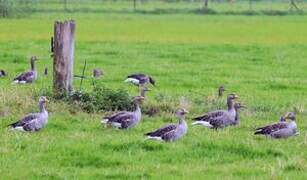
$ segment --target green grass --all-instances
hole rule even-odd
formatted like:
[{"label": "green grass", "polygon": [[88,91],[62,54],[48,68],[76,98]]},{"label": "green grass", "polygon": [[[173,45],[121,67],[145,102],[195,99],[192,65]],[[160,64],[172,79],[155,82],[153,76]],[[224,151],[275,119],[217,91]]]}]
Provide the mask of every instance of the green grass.
[{"label": "green grass", "polygon": [[[0,55],[1,67],[9,72],[9,78],[0,79],[0,172],[2,179],[139,179],[202,178],[213,179],[306,179],[307,161],[307,125],[305,121],[307,102],[306,69],[307,47],[306,16],[285,16],[281,17],[259,16],[205,16],[188,14],[166,15],[152,15],[105,13],[66,14],[43,13],[33,15],[30,19],[0,19]],[[186,97],[190,102],[190,113],[187,118],[190,125],[192,117],[207,111],[216,109],[218,105],[210,103],[216,98],[216,91],[219,84],[224,84],[229,92],[236,92],[248,109],[241,113],[241,125],[216,132],[200,127],[190,127],[187,136],[175,143],[165,143],[145,141],[143,134],[170,122],[177,122],[172,114],[162,113],[154,117],[145,116],[136,128],[125,131],[102,128],[100,124],[102,114],[88,114],[59,101],[52,101],[48,107],[50,118],[47,127],[38,133],[22,133],[10,131],[6,125],[21,118],[24,114],[37,110],[37,96],[51,90],[52,84],[51,74],[47,77],[41,76],[34,85],[13,86],[10,81],[18,72],[28,69],[28,57],[35,54],[42,60],[38,62],[38,68],[41,75],[45,66],[52,67],[49,49],[49,40],[52,33],[54,19],[74,18],[77,23],[75,61],[75,74],[81,74],[84,60],[88,60],[87,76],[91,74],[92,67],[100,67],[105,71],[105,75],[100,81],[110,88],[122,88],[127,90],[133,95],[137,94],[136,88],[123,83],[126,74],[137,72],[143,72],[153,75],[157,81],[157,87],[150,92],[146,106],[170,103],[173,108],[177,108],[181,97]],[[253,136],[253,129],[258,126],[277,121],[282,112],[297,110],[300,136],[284,140],[275,140]],[[91,89],[90,82],[86,81],[84,87],[86,91]],[[80,81],[76,79],[74,83],[77,88]]]}]

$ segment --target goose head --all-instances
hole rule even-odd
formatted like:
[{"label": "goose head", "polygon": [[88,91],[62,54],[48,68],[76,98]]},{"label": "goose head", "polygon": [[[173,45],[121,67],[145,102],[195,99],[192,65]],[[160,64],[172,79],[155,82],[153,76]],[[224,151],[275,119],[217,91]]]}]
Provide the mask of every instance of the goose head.
[{"label": "goose head", "polygon": [[140,105],[143,101],[145,98],[142,96],[136,96],[133,98],[133,102],[137,105]]},{"label": "goose head", "polygon": [[97,68],[96,68],[94,69],[93,70],[93,77],[98,78],[103,75],[103,71]]},{"label": "goose head", "polygon": [[30,60],[32,62],[34,62],[38,60],[39,59],[35,56],[32,56]]},{"label": "goose head", "polygon": [[238,96],[234,93],[232,93],[228,95],[227,98],[227,102],[230,103],[230,102],[233,103],[235,99],[239,98],[239,96]]},{"label": "goose head", "polygon": [[44,96],[41,96],[39,99],[39,103],[45,104],[50,101]]},{"label": "goose head", "polygon": [[236,93],[232,93],[228,95],[227,99],[232,100],[234,100],[240,97],[235,94]]},{"label": "goose head", "polygon": [[279,122],[286,122],[286,120],[284,116],[281,116],[279,120]]},{"label": "goose head", "polygon": [[228,95],[227,98],[227,102],[228,110],[235,110],[234,107],[234,100],[238,98],[238,96],[236,94],[232,93]]},{"label": "goose head", "polygon": [[221,85],[218,89],[218,94],[220,97],[223,96],[224,91],[225,93],[225,89],[224,85]]},{"label": "goose head", "polygon": [[293,121],[295,121],[296,117],[294,112],[287,112],[284,116],[285,119],[289,119]]},{"label": "goose head", "polygon": [[189,113],[186,109],[182,108],[181,108],[176,111],[176,116],[181,119],[182,118],[188,113]]}]

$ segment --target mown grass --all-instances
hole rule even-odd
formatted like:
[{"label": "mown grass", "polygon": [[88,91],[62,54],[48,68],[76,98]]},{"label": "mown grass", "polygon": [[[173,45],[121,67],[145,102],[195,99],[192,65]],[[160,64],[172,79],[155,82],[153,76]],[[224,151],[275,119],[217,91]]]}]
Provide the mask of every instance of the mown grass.
[{"label": "mown grass", "polygon": [[[0,80],[0,173],[2,179],[107,179],[191,178],[232,179],[306,179],[307,162],[306,109],[306,57],[306,16],[269,17],[265,16],[248,17],[244,16],[157,15],[89,14],[51,14],[36,14],[30,19],[20,19],[0,20],[0,51],[1,67],[9,72],[9,77]],[[133,95],[137,94],[136,88],[123,83],[125,75],[135,72],[143,72],[153,75],[157,81],[157,87],[153,88],[145,105],[161,107],[168,103],[173,108],[179,107],[179,102],[182,96],[190,100],[190,113],[187,118],[189,125],[192,117],[221,106],[216,101],[216,88],[223,83],[230,92],[236,92],[248,109],[241,113],[241,125],[216,132],[199,127],[190,127],[187,136],[175,143],[165,143],[145,141],[143,134],[166,123],[177,121],[168,111],[153,117],[145,116],[140,124],[134,129],[123,131],[101,128],[100,119],[103,114],[88,114],[60,101],[52,101],[48,106],[50,117],[48,127],[37,133],[22,133],[10,131],[6,125],[21,118],[24,114],[37,110],[37,96],[51,90],[52,76],[45,77],[41,76],[34,85],[14,86],[9,82],[18,72],[28,69],[28,57],[34,54],[40,57],[38,68],[41,75],[45,66],[52,68],[49,49],[49,40],[52,33],[54,19],[74,18],[77,22],[76,41],[75,73],[81,75],[84,59],[88,60],[88,69],[85,75],[90,75],[92,67],[100,67],[105,71],[105,75],[100,81],[108,87],[125,89]],[[299,136],[285,140],[275,140],[253,136],[253,129],[258,126],[277,121],[282,112],[295,110],[298,115]],[[91,81],[85,81],[84,90],[91,90]],[[78,87],[80,81],[76,79],[74,83]]]}]

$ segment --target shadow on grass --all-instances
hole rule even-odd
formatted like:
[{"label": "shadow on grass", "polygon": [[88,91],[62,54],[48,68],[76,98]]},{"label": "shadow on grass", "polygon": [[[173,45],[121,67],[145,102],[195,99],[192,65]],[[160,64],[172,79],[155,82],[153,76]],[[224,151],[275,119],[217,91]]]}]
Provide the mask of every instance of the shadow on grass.
[{"label": "shadow on grass", "polygon": [[162,144],[152,143],[140,143],[130,142],[130,143],[112,144],[101,144],[101,148],[106,149],[107,149],[118,152],[123,152],[134,151],[143,150],[147,152],[154,151],[160,151],[164,149],[164,147]]},{"label": "shadow on grass", "polygon": [[201,149],[206,150],[206,156],[214,156],[218,154],[222,154],[226,156],[237,156],[241,157],[245,159],[250,159],[267,158],[272,157],[274,158],[279,157],[283,157],[284,155],[282,152],[270,149],[258,150],[253,149],[247,146],[239,144],[231,144],[227,145],[223,144],[205,143],[198,143],[195,147],[194,149]]}]

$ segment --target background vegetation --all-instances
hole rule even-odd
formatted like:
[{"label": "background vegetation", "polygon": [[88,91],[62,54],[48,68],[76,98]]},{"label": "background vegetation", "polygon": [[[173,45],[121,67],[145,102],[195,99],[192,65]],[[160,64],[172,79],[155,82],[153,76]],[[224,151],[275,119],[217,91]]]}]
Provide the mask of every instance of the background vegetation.
[{"label": "background vegetation", "polygon": [[[307,33],[306,16],[302,14],[294,14],[286,16],[268,16],[260,14],[256,16],[228,15],[203,15],[192,13],[163,13],[159,14],[133,13],[131,2],[105,2],[102,7],[92,2],[85,7],[99,10],[86,12],[80,10],[63,12],[60,1],[46,2],[36,4],[32,16],[0,20],[0,54],[1,68],[6,70],[10,76],[0,79],[0,173],[2,179],[113,179],[158,178],[264,179],[306,179],[307,161],[306,107],[307,99],[306,73],[307,63]],[[95,67],[101,67],[105,72],[105,76],[98,82],[111,89],[121,89],[133,96],[138,93],[134,86],[122,83],[128,73],[146,72],[156,78],[157,84],[149,94],[142,110],[150,111],[159,110],[154,116],[145,115],[139,125],[134,129],[123,131],[103,128],[100,124],[101,117],[109,112],[86,113],[81,107],[60,101],[52,100],[48,107],[50,118],[47,127],[38,133],[22,133],[9,130],[6,125],[19,119],[28,112],[37,111],[37,96],[51,93],[52,74],[46,77],[42,75],[45,67],[52,69],[49,42],[53,32],[53,20],[75,19],[77,24],[75,60],[75,74],[81,75],[84,59],[88,60],[87,76],[91,76],[91,70]],[[144,140],[143,134],[169,122],[177,122],[172,112],[179,106],[182,97],[188,100],[190,113],[186,119],[190,125],[191,118],[204,112],[223,106],[226,97],[217,100],[217,87],[223,83],[228,91],[238,93],[240,101],[249,107],[241,113],[241,125],[215,132],[201,127],[190,127],[187,136],[175,143],[163,143]],[[296,111],[298,118],[299,136],[285,140],[275,140],[253,136],[253,128],[277,121],[280,115],[287,111]],[[29,58],[33,54],[40,58],[38,65],[40,76],[34,85],[12,86],[11,81],[16,74],[29,68]],[[171,3],[149,1],[140,6],[147,11],[158,8],[173,9],[194,9],[203,5],[198,2],[194,4],[185,2]],[[92,91],[92,81],[84,81],[84,92]],[[272,7],[283,7],[288,11],[288,3],[272,3]],[[244,2],[237,2],[234,6],[246,5]],[[79,79],[75,79],[75,88],[80,84]],[[74,7],[68,6],[69,10],[77,8],[77,2]],[[219,5],[216,1],[211,7]],[[81,9],[87,3],[83,2]]]}]

